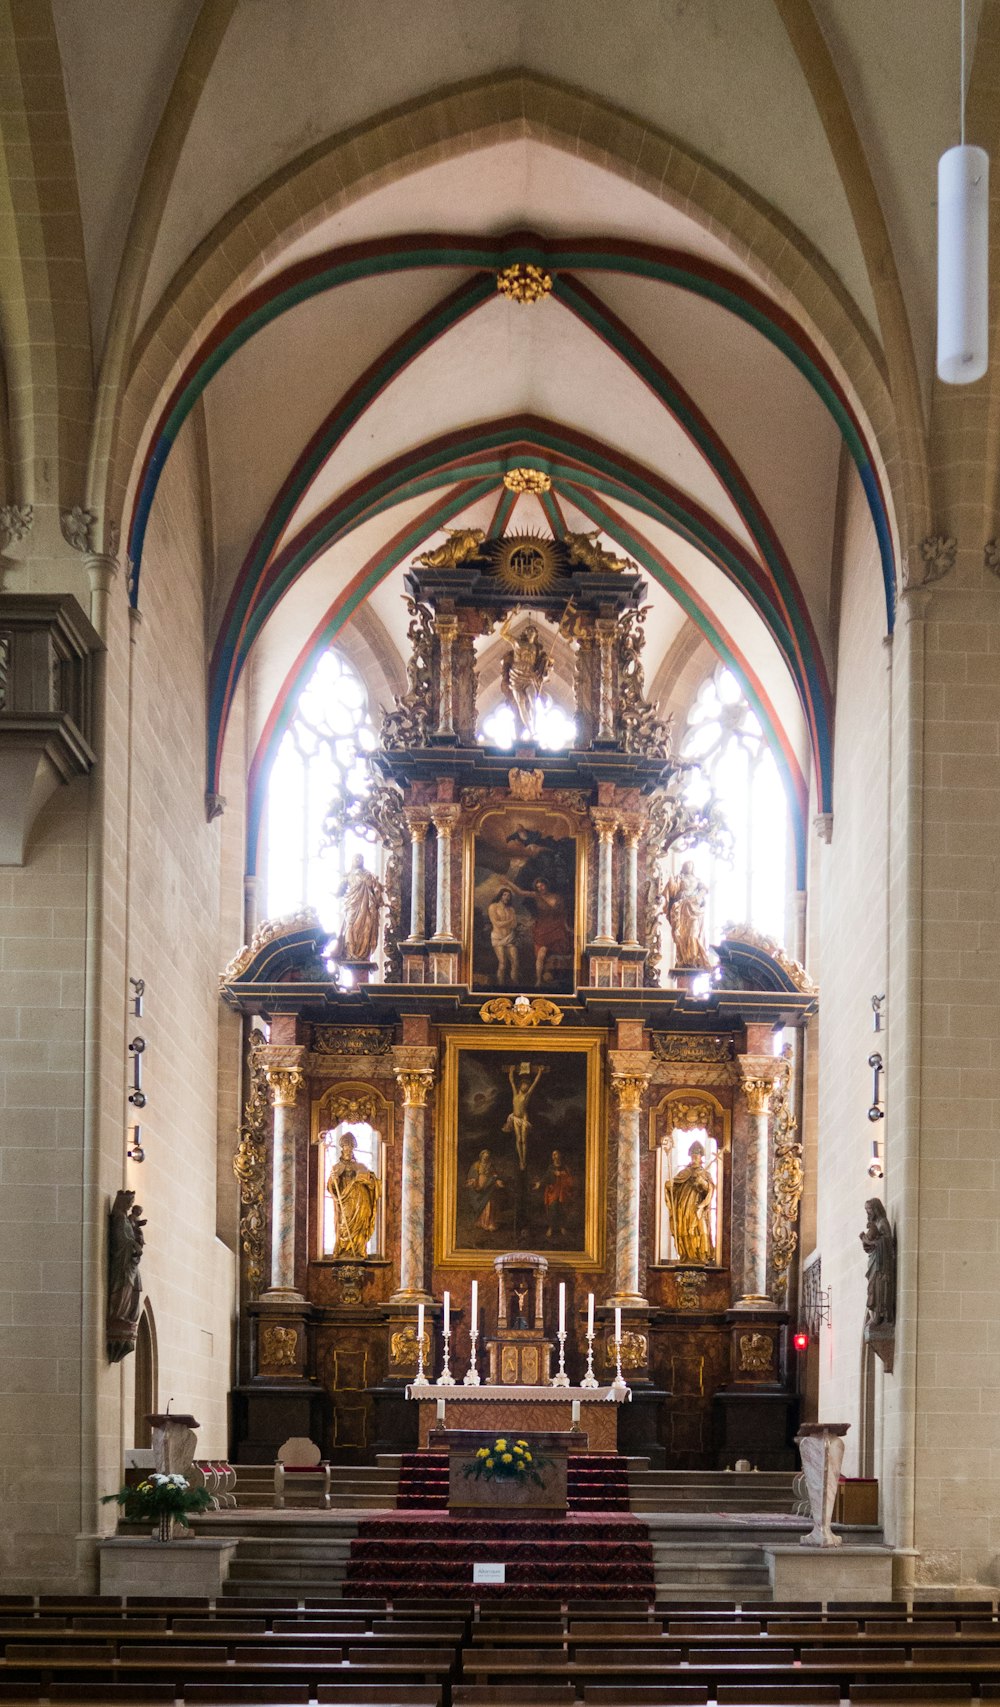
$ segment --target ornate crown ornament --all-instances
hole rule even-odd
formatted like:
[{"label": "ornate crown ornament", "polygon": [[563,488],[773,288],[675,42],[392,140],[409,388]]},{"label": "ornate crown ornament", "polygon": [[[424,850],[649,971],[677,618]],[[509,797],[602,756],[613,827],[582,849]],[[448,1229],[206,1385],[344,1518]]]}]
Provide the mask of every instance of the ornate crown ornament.
[{"label": "ornate crown ornament", "polygon": [[551,292],[553,282],[551,274],[534,264],[516,262],[500,270],[496,276],[497,290],[511,300],[523,305],[532,304],[542,299]]},{"label": "ornate crown ornament", "polygon": [[535,495],[543,494],[551,490],[551,477],[544,471],[526,467],[519,467],[507,471],[503,478],[503,484],[508,491],[520,494],[525,493]]}]

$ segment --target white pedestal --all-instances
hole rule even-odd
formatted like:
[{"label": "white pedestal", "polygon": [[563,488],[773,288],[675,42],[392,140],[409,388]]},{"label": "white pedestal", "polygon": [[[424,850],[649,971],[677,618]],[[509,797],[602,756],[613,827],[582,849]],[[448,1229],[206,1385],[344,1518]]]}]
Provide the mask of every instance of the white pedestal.
[{"label": "white pedestal", "polygon": [[99,1565],[99,1592],[103,1595],[162,1595],[166,1597],[216,1598],[220,1595],[238,1541],[195,1538],[165,1542],[149,1539],[114,1537],[98,1543]]},{"label": "white pedestal", "polygon": [[800,1544],[807,1548],[839,1548],[842,1544],[841,1538],[832,1532],[831,1521],[844,1454],[844,1437],[849,1424],[812,1424],[804,1426],[795,1438],[799,1448],[813,1525],[809,1533],[801,1538]]},{"label": "white pedestal", "polygon": [[892,1598],[893,1582],[893,1552],[887,1548],[842,1545],[836,1548],[803,1548],[793,1543],[764,1547],[764,1551],[774,1600],[812,1600],[826,1602],[833,1600],[863,1600],[884,1601]]}]

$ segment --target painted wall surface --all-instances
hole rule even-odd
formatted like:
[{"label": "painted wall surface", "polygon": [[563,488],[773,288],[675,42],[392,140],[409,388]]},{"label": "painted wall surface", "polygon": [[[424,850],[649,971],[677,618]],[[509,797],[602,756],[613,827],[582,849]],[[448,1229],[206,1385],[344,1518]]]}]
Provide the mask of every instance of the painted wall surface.
[{"label": "painted wall surface", "polygon": [[820,893],[813,893],[811,971],[822,989],[818,1045],[817,1246],[822,1258],[822,1283],[832,1296],[832,1322],[821,1330],[819,1350],[819,1408],[821,1420],[849,1421],[844,1474],[859,1473],[860,1367],[866,1288],[866,1259],[857,1237],[865,1224],[864,1203],[875,1189],[866,1172],[873,1129],[866,1116],[873,1092],[868,1058],[875,1046],[870,997],[886,990],[886,870],[889,751],[889,654],[883,643],[883,601],[875,542],[857,481],[851,473],[843,507],[841,609],[838,656],[833,832],[830,845],[814,844],[813,863]]}]

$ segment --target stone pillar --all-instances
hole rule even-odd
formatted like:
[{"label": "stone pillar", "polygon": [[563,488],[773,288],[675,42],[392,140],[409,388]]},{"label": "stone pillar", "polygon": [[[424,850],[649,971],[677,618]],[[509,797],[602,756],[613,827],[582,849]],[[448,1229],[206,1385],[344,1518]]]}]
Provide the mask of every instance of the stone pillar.
[{"label": "stone pillar", "polygon": [[612,911],[612,858],[614,837],[617,826],[617,814],[608,808],[593,807],[590,814],[598,836],[598,854],[596,928],[593,944],[601,946],[617,946],[617,940],[614,934]]},{"label": "stone pillar", "polygon": [[400,1231],[400,1269],[399,1286],[392,1296],[391,1302],[431,1302],[431,1296],[424,1287],[425,1155],[425,1124],[427,1100],[434,1082],[437,1053],[432,1046],[398,1046],[393,1050],[395,1075],[403,1093],[404,1113],[401,1166]]},{"label": "stone pillar", "polygon": [[[295,1111],[298,1094],[304,1083],[303,1073],[297,1062],[290,1061],[277,1065],[265,1065],[273,1110],[271,1251],[270,1287],[265,1297],[272,1297],[276,1294],[300,1298],[295,1282],[296,1164],[296,1132]],[[302,1051],[283,1049],[282,1056],[300,1055]]]},{"label": "stone pillar", "polygon": [[614,683],[613,650],[618,631],[616,618],[599,618],[595,625],[599,651],[598,686],[598,708],[596,744],[613,744],[615,740],[614,717]]},{"label": "stone pillar", "polygon": [[451,891],[452,861],[451,852],[452,836],[460,814],[460,807],[453,805],[431,807],[431,815],[438,837],[437,862],[436,910],[434,941],[452,943],[456,941],[452,928],[451,911]]},{"label": "stone pillar", "polygon": [[626,868],[622,933],[622,946],[629,948],[640,948],[638,937],[638,852],[639,830],[631,825],[623,826]]},{"label": "stone pillar", "polygon": [[769,1109],[774,1080],[781,1064],[775,1056],[739,1056],[742,1090],[749,1110],[751,1138],[746,1159],[745,1214],[743,1291],[739,1305],[770,1305],[772,1301],[767,1294],[768,1238]]},{"label": "stone pillar", "polygon": [[453,646],[458,632],[458,616],[438,614],[435,625],[439,641],[438,724],[435,732],[436,738],[451,741],[455,739],[454,713]]},{"label": "stone pillar", "polygon": [[411,885],[409,942],[414,943],[425,941],[426,840],[429,823],[424,819],[408,815],[408,825],[411,841]]},{"label": "stone pillar", "polygon": [[639,1289],[640,1125],[643,1094],[653,1066],[653,1055],[645,1050],[610,1050],[611,1089],[618,1101],[617,1218],[615,1240],[614,1291],[608,1302],[612,1305],[645,1305],[647,1301]]}]

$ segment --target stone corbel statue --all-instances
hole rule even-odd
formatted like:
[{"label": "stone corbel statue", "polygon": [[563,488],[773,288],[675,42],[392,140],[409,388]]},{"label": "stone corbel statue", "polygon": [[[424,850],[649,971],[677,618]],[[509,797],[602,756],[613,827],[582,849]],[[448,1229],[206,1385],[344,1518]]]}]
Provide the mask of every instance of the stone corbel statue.
[{"label": "stone corbel statue", "polygon": [[864,1336],[884,1365],[888,1373],[893,1373],[896,1313],[896,1239],[881,1199],[873,1198],[866,1202],[867,1225],[859,1236],[867,1257],[867,1294]]},{"label": "stone corbel statue", "polygon": [[107,1354],[110,1362],[117,1363],[134,1351],[141,1308],[142,1287],[139,1272],[144,1243],[142,1208],[134,1203],[135,1192],[119,1189],[109,1215],[109,1279],[106,1324]]}]

